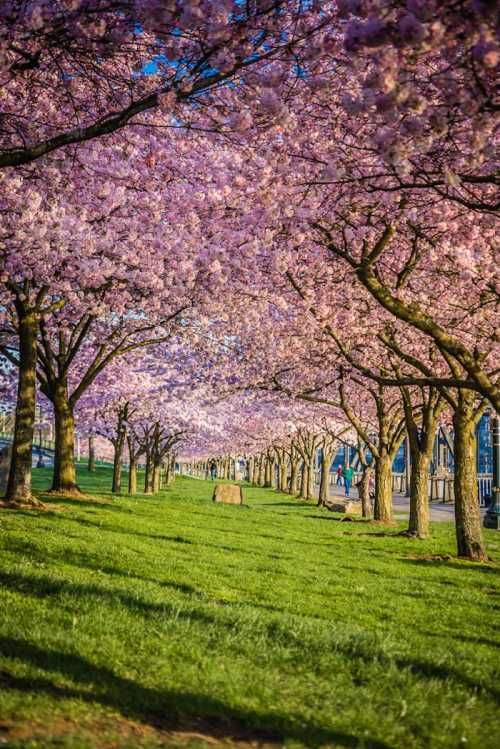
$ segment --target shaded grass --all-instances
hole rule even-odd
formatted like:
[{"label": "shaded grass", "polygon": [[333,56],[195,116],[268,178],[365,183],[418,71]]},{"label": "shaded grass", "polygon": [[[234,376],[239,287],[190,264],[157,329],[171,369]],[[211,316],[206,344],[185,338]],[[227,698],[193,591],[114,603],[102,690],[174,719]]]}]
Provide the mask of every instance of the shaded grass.
[{"label": "shaded grass", "polygon": [[[402,525],[380,535],[380,529],[364,523],[310,523],[303,520],[333,516],[325,511],[267,490],[245,487],[245,508],[211,503],[212,483],[183,478],[156,498],[143,496],[110,498],[110,469],[99,468],[94,476],[81,469],[78,482],[83,490],[106,501],[50,498],[62,511],[5,511],[0,514],[1,551],[0,580],[0,743],[10,747],[124,747],[231,746],[350,747],[361,749],[496,747],[500,722],[498,709],[499,633],[499,566],[464,563],[450,558],[454,552],[454,529],[446,523],[434,523],[432,539],[420,543],[398,535]],[[50,471],[36,471],[37,489],[48,489]],[[498,557],[498,534],[487,532],[490,555]]]}]

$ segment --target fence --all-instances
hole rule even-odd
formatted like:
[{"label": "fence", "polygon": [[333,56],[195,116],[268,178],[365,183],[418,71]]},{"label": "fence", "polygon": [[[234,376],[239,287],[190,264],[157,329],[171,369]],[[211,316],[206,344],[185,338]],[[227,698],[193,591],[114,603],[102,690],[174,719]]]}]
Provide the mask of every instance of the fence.
[{"label": "fence", "polygon": [[[454,495],[453,474],[444,474],[429,476],[429,498],[431,501],[454,502]],[[487,507],[492,493],[492,485],[493,479],[492,474],[478,474],[478,494],[480,507]],[[392,488],[393,492],[401,494],[406,494],[407,488],[407,478],[405,473],[392,473]],[[330,472],[329,479],[330,486],[335,486],[337,482],[337,476],[336,472]],[[354,486],[361,478],[361,472],[355,472],[353,482]],[[315,470],[315,484],[319,486],[321,473]]]}]

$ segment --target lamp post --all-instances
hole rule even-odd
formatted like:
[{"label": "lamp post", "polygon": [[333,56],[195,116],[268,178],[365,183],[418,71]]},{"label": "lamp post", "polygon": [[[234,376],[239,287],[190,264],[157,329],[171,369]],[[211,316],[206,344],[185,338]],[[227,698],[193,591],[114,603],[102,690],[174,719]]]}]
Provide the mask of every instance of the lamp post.
[{"label": "lamp post", "polygon": [[485,528],[490,528],[500,530],[500,418],[496,416],[491,419],[493,457],[493,469],[492,492],[492,496],[490,505],[485,515],[483,524]]}]

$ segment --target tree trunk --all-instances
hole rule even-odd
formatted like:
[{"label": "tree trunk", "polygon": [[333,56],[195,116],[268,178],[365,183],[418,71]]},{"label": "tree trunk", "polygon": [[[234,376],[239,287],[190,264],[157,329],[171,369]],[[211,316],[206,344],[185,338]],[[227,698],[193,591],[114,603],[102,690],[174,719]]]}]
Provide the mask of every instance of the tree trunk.
[{"label": "tree trunk", "polygon": [[147,454],[146,457],[145,473],[144,480],[144,494],[152,494],[153,485],[152,483],[153,479],[152,462],[150,454]]},{"label": "tree trunk", "polygon": [[263,456],[261,456],[259,460],[258,482],[259,487],[263,487],[265,484],[265,460]]},{"label": "tree trunk", "polygon": [[297,484],[299,469],[300,461],[297,459],[292,459],[290,465],[290,469],[291,473],[290,478],[290,483],[288,488],[288,492],[293,495],[297,493]]},{"label": "tree trunk", "polygon": [[69,402],[66,383],[58,383],[55,388],[53,400],[55,427],[55,442],[54,471],[52,491],[72,493],[79,493],[79,488],[76,481],[76,473],[74,453],[74,441],[75,437],[74,418],[72,408]]},{"label": "tree trunk", "polygon": [[307,499],[308,471],[308,467],[306,461],[303,461],[301,467],[300,481],[300,485],[299,498],[304,500]]},{"label": "tree trunk", "polygon": [[363,466],[363,470],[358,492],[361,501],[362,509],[362,517],[369,518],[372,514],[372,504],[370,494],[370,481],[373,470],[372,466]]},{"label": "tree trunk", "polygon": [[112,493],[121,493],[122,475],[122,461],[125,438],[125,434],[120,434],[115,443],[113,470]]},{"label": "tree trunk", "polygon": [[283,493],[287,491],[287,459],[285,454],[281,459],[279,467],[279,491]]},{"label": "tree trunk", "polygon": [[306,499],[309,500],[314,497],[314,483],[315,475],[314,466],[315,468],[314,458],[310,458],[307,463],[307,472],[306,495]]},{"label": "tree trunk", "polygon": [[35,421],[36,399],[36,378],[38,319],[34,313],[24,314],[18,308],[19,352],[19,361],[18,384],[15,417],[15,424],[10,467],[6,493],[6,502],[34,503],[32,496],[32,451]]},{"label": "tree trunk", "polygon": [[253,460],[251,479],[251,483],[255,485],[259,482],[258,481],[259,463],[258,458],[254,457]]},{"label": "tree trunk", "polygon": [[460,393],[458,406],[453,415],[454,433],[454,448],[455,468],[454,481],[456,534],[458,556],[477,561],[485,561],[487,557],[484,545],[481,523],[477,485],[475,420],[471,406],[468,402],[471,396]]},{"label": "tree trunk", "polygon": [[153,493],[158,493],[160,489],[161,473],[161,463],[155,460],[153,467],[152,489]]},{"label": "tree trunk", "polygon": [[390,455],[381,447],[379,456],[376,462],[375,471],[375,491],[374,514],[374,519],[383,522],[391,523],[393,521],[392,498],[392,460]]},{"label": "tree trunk", "polygon": [[[276,459],[275,465],[275,473],[276,477],[275,482],[275,490],[280,493],[281,489],[281,485],[282,467],[282,458],[279,454]],[[277,465],[277,471],[276,469]]]},{"label": "tree trunk", "polygon": [[418,446],[415,450],[411,445],[412,461],[410,479],[410,508],[408,534],[420,539],[426,539],[429,535],[429,471],[431,456],[431,452],[419,449]]},{"label": "tree trunk", "polygon": [[329,498],[329,489],[330,469],[333,458],[333,452],[327,451],[324,447],[323,449],[322,456],[319,491],[318,506],[324,506]]},{"label": "tree trunk", "polygon": [[175,456],[172,456],[169,460],[168,468],[168,472],[167,483],[169,485],[174,482],[175,478],[175,460],[176,460]]},{"label": "tree trunk", "polygon": [[264,479],[264,485],[267,489],[272,486],[272,473],[271,475],[272,467],[272,461],[267,457],[265,458]]},{"label": "tree trunk", "polygon": [[96,469],[95,460],[95,452],[94,437],[92,434],[88,439],[88,471],[93,473]]},{"label": "tree trunk", "polygon": [[135,456],[130,456],[129,461],[129,469],[128,486],[128,490],[129,494],[137,494],[137,461]]}]

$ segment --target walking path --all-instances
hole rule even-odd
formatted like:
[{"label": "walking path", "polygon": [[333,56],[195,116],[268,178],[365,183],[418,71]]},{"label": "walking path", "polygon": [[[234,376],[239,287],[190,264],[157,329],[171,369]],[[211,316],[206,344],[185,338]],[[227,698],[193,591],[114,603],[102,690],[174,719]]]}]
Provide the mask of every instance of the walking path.
[{"label": "walking path", "polygon": [[[431,521],[436,522],[454,522],[454,503],[448,502],[434,501],[430,503],[430,509],[429,516]],[[393,493],[393,506],[395,519],[400,520],[407,519],[409,515],[410,505],[409,498],[404,495],[397,493]],[[329,490],[329,496],[345,498],[344,487],[340,487],[336,485],[330,485]],[[358,500],[358,492],[356,488],[351,488],[350,499],[354,500]],[[319,487],[315,485],[314,490],[315,496],[318,497]],[[487,508],[480,508],[481,516],[483,518]],[[189,478],[196,478],[206,480],[201,477],[193,475]]]},{"label": "walking path", "polygon": [[[454,522],[454,503],[448,502],[434,501],[430,503],[430,520],[436,522]],[[394,492],[393,497],[393,508],[396,519],[403,519],[408,518],[410,506],[409,497]],[[344,488],[330,485],[330,496],[336,496],[345,498]],[[356,488],[351,489],[350,498],[355,500],[358,499],[358,493]],[[481,518],[485,513],[487,508],[481,508]],[[315,493],[317,497],[319,489],[315,486]]]}]

